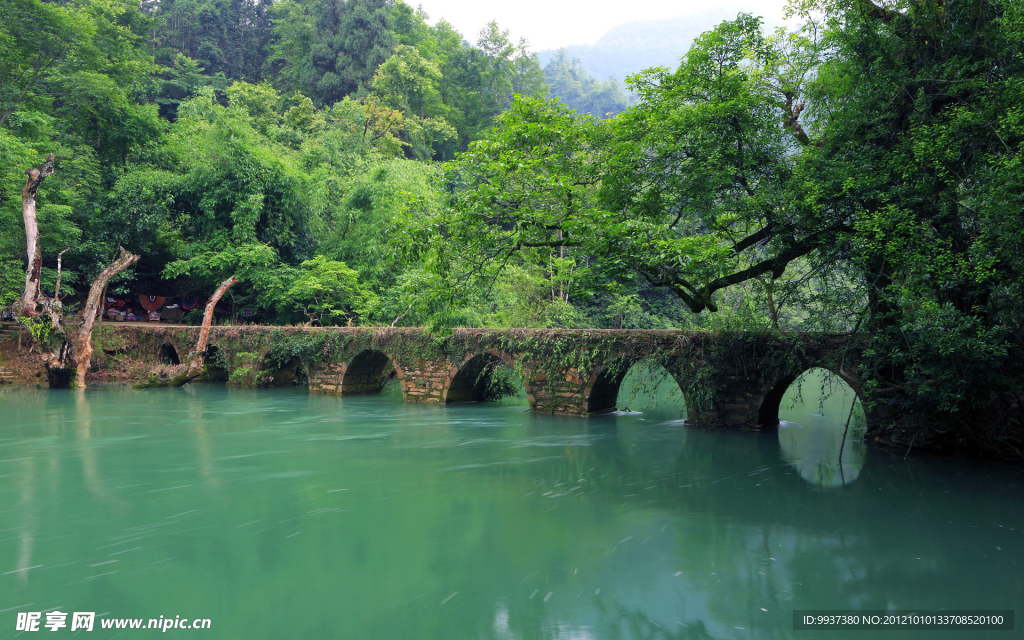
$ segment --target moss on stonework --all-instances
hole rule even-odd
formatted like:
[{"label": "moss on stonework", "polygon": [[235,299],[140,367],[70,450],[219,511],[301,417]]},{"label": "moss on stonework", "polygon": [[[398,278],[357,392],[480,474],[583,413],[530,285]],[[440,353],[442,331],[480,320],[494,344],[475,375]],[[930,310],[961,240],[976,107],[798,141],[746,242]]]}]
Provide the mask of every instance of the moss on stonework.
[{"label": "moss on stonework", "polygon": [[[765,388],[814,366],[835,370],[856,370],[860,348],[847,336],[767,332],[702,332],[598,330],[458,329],[442,337],[414,328],[306,328],[232,326],[211,328],[208,345],[231,385],[256,387],[282,383],[280,371],[302,371],[314,379],[325,364],[349,363],[364,350],[383,352],[401,371],[422,371],[420,376],[448,376],[446,372],[459,369],[470,355],[490,354],[508,363],[537,399],[535,409],[579,412],[585,410],[579,399],[599,375],[617,381],[634,364],[662,365],[678,382],[690,407],[697,411],[714,406],[717,396],[743,381],[744,386]],[[109,359],[125,353],[159,367],[162,347],[170,343],[182,359],[194,348],[199,328],[101,325],[94,334],[94,349]],[[416,388],[415,399],[435,402],[440,400],[421,385]],[[166,378],[156,375],[143,381],[141,386],[167,386]],[[416,380],[406,382],[414,388]]]}]

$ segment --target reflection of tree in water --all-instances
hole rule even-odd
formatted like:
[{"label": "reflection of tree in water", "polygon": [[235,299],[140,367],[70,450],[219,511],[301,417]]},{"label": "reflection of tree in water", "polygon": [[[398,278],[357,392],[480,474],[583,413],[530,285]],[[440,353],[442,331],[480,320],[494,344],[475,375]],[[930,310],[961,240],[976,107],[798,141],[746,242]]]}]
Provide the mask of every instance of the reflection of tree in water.
[{"label": "reflection of tree in water", "polygon": [[595,597],[594,602],[600,616],[599,632],[598,637],[604,640],[710,640],[717,638],[706,630],[703,620],[682,621],[676,620],[674,629],[668,629],[653,620],[643,611],[630,609],[619,604],[609,604],[599,597]]},{"label": "reflection of tree in water", "polygon": [[[486,424],[462,419],[476,408],[465,407],[446,412],[459,418],[444,429],[446,447],[423,447],[420,439],[386,459],[383,440],[266,439],[279,432],[277,412],[250,412],[230,423],[224,417],[245,409],[251,393],[197,385],[161,395],[91,394],[94,435],[87,441],[65,432],[76,447],[103,442],[101,471],[117,477],[122,464],[146,450],[192,475],[202,510],[219,504],[231,482],[210,491],[211,477],[268,477],[261,489],[230,496],[233,523],[266,522],[267,531],[238,537],[212,514],[212,530],[181,523],[190,545],[209,539],[207,551],[236,569],[209,578],[222,591],[240,574],[269,576],[254,602],[267,611],[293,593],[329,593],[336,602],[355,602],[345,623],[369,637],[470,638],[503,640],[698,639],[737,637],[790,637],[792,608],[983,607],[982,597],[1001,603],[1022,593],[1022,577],[1009,568],[1020,533],[1007,530],[1021,520],[1018,476],[987,469],[983,478],[945,460],[910,459],[875,450],[857,481],[836,491],[822,491],[807,483],[786,460],[777,434],[736,433],[641,422],[642,416],[613,416],[587,421],[541,417],[513,409],[490,411]],[[173,418],[149,428],[153,440],[104,441],[131,431],[115,421],[94,418],[117,414],[128,398],[147,415]],[[46,531],[51,517],[41,494],[19,495],[15,484],[0,507],[25,519],[39,509],[38,522],[12,521],[12,528]],[[71,395],[48,395],[33,412],[66,410],[35,430],[48,436],[85,415]],[[65,460],[65,449],[26,441],[21,475],[34,491],[46,488],[38,455]],[[333,455],[322,463],[346,468],[325,487],[309,476],[292,476],[294,459],[313,459],[330,442]],[[286,441],[293,454],[232,463],[236,439],[217,437],[241,432],[267,450]],[[193,593],[195,574],[187,564],[167,580],[140,582],[140,593]],[[86,518],[86,533],[64,542],[71,557],[87,557],[100,535],[118,534],[98,518]],[[324,599],[301,597],[288,619],[321,620]],[[129,488],[122,495],[136,515],[117,524],[148,522],[150,499],[133,497]],[[34,546],[11,549],[13,568],[43,563]],[[76,502],[100,505],[83,476],[73,476]],[[149,542],[169,556],[181,549],[178,533]],[[123,467],[146,481],[171,482],[166,472]],[[343,400],[302,395],[302,402],[333,411]],[[14,408],[9,433],[26,433],[28,420]],[[196,420],[203,413],[205,431],[181,432],[180,419]],[[332,629],[310,623],[302,636],[329,637]],[[293,552],[279,542],[301,527]],[[309,435],[338,436],[342,429],[316,427]],[[175,449],[163,447],[167,433],[182,434]],[[401,427],[412,430],[419,409]],[[366,484],[339,484],[356,478],[374,481]],[[324,490],[344,485],[354,490],[336,493]],[[412,456],[431,463],[427,474]],[[375,478],[400,478],[389,486]],[[440,426],[425,437],[431,445]]]},{"label": "reflection of tree in water", "polygon": [[709,633],[702,620],[674,621],[672,629],[656,622],[644,611],[609,602],[603,597],[595,596],[592,600],[592,605],[597,611],[599,619],[596,625],[572,625],[552,618],[542,605],[538,604],[540,599],[529,601],[525,607],[510,607],[507,602],[501,601],[496,608],[492,629],[483,628],[477,637],[498,640],[629,640],[715,640],[720,637]]},{"label": "reflection of tree in water", "polygon": [[[842,501],[832,492],[820,492],[807,485],[780,456],[777,440],[767,434],[763,437],[688,429],[687,445],[679,452],[675,469],[652,490],[643,492],[646,504],[683,517],[672,526],[679,557],[688,576],[716,575],[722,580],[698,587],[713,602],[747,601],[761,603],[774,612],[787,607],[790,601],[806,603],[808,608],[858,608],[916,608],[931,596],[951,596],[958,588],[953,584],[937,587],[936,578],[943,575],[962,575],[966,562],[945,552],[943,542],[919,534],[946,524],[927,502],[901,502],[894,511],[878,502],[880,487],[901,489],[914,483],[902,466],[879,463],[863,470],[862,481],[846,487]],[[621,500],[625,493],[635,492],[629,485],[662,469],[655,465],[644,474],[635,474],[629,439],[609,439],[604,448],[592,452],[603,491],[598,495]],[[598,637],[690,637],[649,624],[642,613],[610,609],[602,621],[610,630]],[[1003,587],[1014,593],[1016,578],[1007,575]],[[728,612],[710,613],[717,620],[728,619]],[[975,567],[969,572],[981,576],[986,571]]]}]

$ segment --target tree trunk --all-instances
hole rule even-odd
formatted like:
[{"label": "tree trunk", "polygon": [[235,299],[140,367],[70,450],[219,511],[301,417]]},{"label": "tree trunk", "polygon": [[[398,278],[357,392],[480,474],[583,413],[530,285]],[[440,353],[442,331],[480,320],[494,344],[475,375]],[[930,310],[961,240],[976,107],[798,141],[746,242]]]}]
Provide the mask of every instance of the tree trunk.
[{"label": "tree trunk", "polygon": [[22,193],[23,214],[26,236],[28,261],[25,279],[25,286],[20,305],[22,315],[36,315],[35,307],[39,292],[39,283],[41,267],[41,255],[39,246],[38,227],[36,213],[36,196],[38,188],[46,178],[54,172],[54,155],[50,154],[42,166],[38,169],[33,168],[27,171],[28,178]]},{"label": "tree trunk", "polygon": [[58,253],[57,260],[57,269],[56,280],[54,290],[54,300],[58,300],[62,275],[62,257],[65,252],[71,248],[69,246],[65,241],[66,249]]},{"label": "tree trunk", "polygon": [[99,298],[100,302],[97,308],[97,312],[96,317],[97,322],[101,322],[103,318],[103,314],[106,307],[106,297],[107,287],[105,286],[102,291]]},{"label": "tree trunk", "polygon": [[239,281],[233,274],[221,283],[209,300],[205,308],[203,321],[199,337],[194,350],[190,355],[187,378],[182,384],[196,377],[201,373],[203,366],[203,357],[207,348],[207,344],[215,306],[227,290]]},{"label": "tree trunk", "polygon": [[204,357],[207,347],[210,329],[212,322],[214,308],[220,299],[229,288],[239,281],[235,276],[231,276],[219,285],[207,303],[201,328],[199,338],[194,349],[188,356],[188,365],[185,371],[172,377],[166,381],[159,381],[152,373],[149,380],[136,385],[136,388],[165,387],[180,387],[196,378],[204,371]]},{"label": "tree trunk", "polygon": [[60,252],[57,257],[57,273],[54,293],[52,298],[43,298],[43,306],[44,310],[50,317],[52,326],[57,333],[64,335],[65,331],[62,322],[62,305],[59,300],[59,293],[62,275],[62,257],[69,247]]},{"label": "tree trunk", "polygon": [[76,381],[76,387],[85,388],[85,377],[90,365],[92,352],[91,335],[97,316],[97,309],[101,302],[100,296],[113,276],[123,271],[136,262],[141,256],[127,252],[120,246],[120,252],[117,258],[101,272],[91,286],[83,314],[83,323],[79,330],[75,340],[75,352],[77,360]]},{"label": "tree trunk", "polygon": [[769,317],[772,329],[777,330],[779,329],[778,319],[779,311],[775,304],[774,295],[774,278],[767,281],[761,276],[754,279],[763,286],[766,292],[768,308],[769,308]]}]

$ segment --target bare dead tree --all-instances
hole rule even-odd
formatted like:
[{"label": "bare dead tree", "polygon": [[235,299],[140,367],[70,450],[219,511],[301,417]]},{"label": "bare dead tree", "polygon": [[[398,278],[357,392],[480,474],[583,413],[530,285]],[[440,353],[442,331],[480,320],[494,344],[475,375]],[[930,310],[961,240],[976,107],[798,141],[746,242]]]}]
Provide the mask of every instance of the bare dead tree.
[{"label": "bare dead tree", "polygon": [[66,248],[58,253],[57,260],[57,272],[54,293],[54,299],[58,299],[62,275],[62,255],[71,248],[65,241]]},{"label": "bare dead tree", "polygon": [[198,340],[195,349],[193,353],[203,354],[206,350],[215,307],[221,298],[228,289],[239,281],[233,274],[221,283],[208,301],[204,311],[204,316]]},{"label": "bare dead tree", "polygon": [[194,349],[190,354],[188,370],[184,381],[179,384],[183,384],[198,376],[203,370],[203,360],[206,350],[215,307],[221,298],[228,289],[239,281],[233,274],[219,285],[207,303],[201,328],[199,338]]},{"label": "bare dead tree", "polygon": [[109,281],[112,277],[120,273],[139,260],[140,256],[126,251],[123,247],[119,247],[119,256],[99,274],[92,284],[83,313],[83,323],[80,328],[75,339],[75,355],[77,359],[77,364],[75,384],[79,388],[85,388],[85,377],[90,365],[92,352],[91,337],[92,331],[96,321],[98,308],[101,303],[100,294],[104,292]]},{"label": "bare dead tree", "polygon": [[52,298],[43,298],[43,306],[44,310],[51,320],[54,329],[60,334],[64,334],[65,330],[62,323],[62,306],[59,300],[59,295],[62,273],[62,256],[70,248],[66,243],[66,249],[61,251],[57,257],[57,274],[54,293]]},{"label": "bare dead tree", "polygon": [[26,237],[28,262],[26,270],[25,286],[20,305],[22,314],[30,316],[36,315],[36,301],[39,295],[39,283],[41,268],[41,254],[39,244],[39,236],[36,212],[36,200],[37,190],[44,180],[54,172],[54,154],[49,154],[40,169],[33,168],[27,171],[28,178],[22,193],[23,214]]}]

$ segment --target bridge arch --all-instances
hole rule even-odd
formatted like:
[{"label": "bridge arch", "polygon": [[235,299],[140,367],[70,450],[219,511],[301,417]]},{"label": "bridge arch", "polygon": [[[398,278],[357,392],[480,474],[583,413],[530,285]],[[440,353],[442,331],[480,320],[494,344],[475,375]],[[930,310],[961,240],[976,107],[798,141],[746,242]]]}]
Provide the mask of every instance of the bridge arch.
[{"label": "bridge arch", "polygon": [[215,381],[227,381],[229,377],[229,372],[226,358],[217,345],[213,344],[208,344],[206,349],[202,356],[206,373],[204,377],[208,380]]},{"label": "bridge arch", "polygon": [[270,357],[264,356],[262,369],[267,371],[266,377],[257,383],[263,386],[274,387],[283,387],[308,384],[309,373],[305,362],[297,356],[293,356],[283,361],[268,362]]},{"label": "bridge arch", "polygon": [[[767,426],[776,426],[780,455],[805,481],[822,488],[839,487],[856,481],[865,463],[867,451],[864,435],[867,426],[861,390],[854,376],[821,367],[812,367],[795,377],[779,399],[777,414],[764,416],[775,419],[775,423]],[[780,380],[773,395],[778,395],[778,388],[782,386]]]},{"label": "bridge arch", "polygon": [[169,365],[178,365],[182,363],[178,351],[177,346],[170,342],[165,342],[159,347],[158,356],[162,364]]},{"label": "bridge arch", "polygon": [[591,375],[588,380],[583,393],[584,413],[589,414],[596,414],[610,412],[616,410],[616,403],[619,389],[629,367],[617,367],[599,366]]},{"label": "bridge arch", "polygon": [[450,404],[466,402],[476,402],[486,400],[487,383],[496,368],[506,366],[514,369],[514,360],[507,354],[494,351],[487,351],[480,353],[470,353],[465,356],[461,363],[452,366],[449,371],[442,392],[441,403]]},{"label": "bridge arch", "polygon": [[[791,386],[813,371],[821,370],[843,382],[854,392],[856,400],[860,401],[863,408],[864,400],[859,379],[842,370],[836,371],[826,367],[810,367],[800,373],[781,377],[769,390],[762,399],[758,412],[758,425],[762,427],[770,427],[779,425],[779,416],[782,400]],[[829,394],[837,392],[838,388],[826,390]],[[827,384],[837,384],[838,380],[833,380]]]},{"label": "bridge arch", "polygon": [[402,382],[404,391],[404,374],[401,368],[397,366],[389,355],[381,351],[372,349],[365,349],[355,354],[353,358],[343,365],[339,390],[342,395],[356,395],[380,393],[391,378],[396,377]]},{"label": "bridge arch", "polygon": [[[662,379],[669,379],[682,392],[677,379],[662,365],[654,362],[643,360],[637,360],[624,365],[599,367],[590,377],[584,389],[584,395],[583,399],[585,412],[590,415],[610,412],[616,410],[619,397],[623,382],[631,372],[635,372],[640,367],[648,367],[652,390],[660,384]],[[655,382],[655,377],[660,379]]]}]

